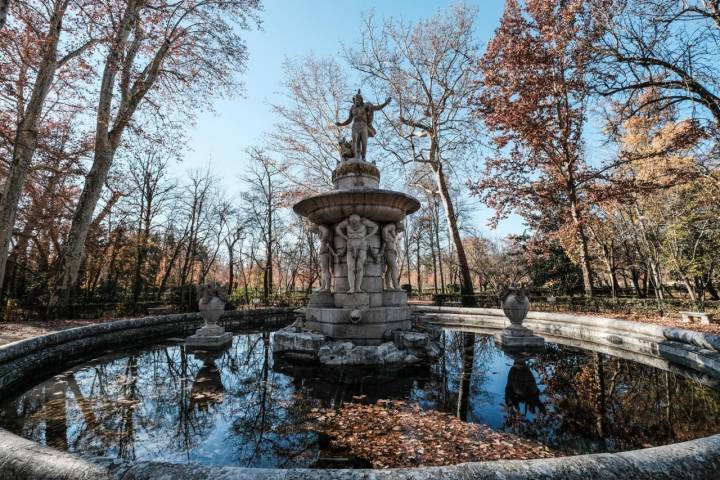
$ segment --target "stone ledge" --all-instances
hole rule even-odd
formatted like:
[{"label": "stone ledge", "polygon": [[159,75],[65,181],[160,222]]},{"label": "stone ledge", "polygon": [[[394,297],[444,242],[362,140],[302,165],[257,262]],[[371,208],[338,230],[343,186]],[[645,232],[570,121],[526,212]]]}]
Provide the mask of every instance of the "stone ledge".
[{"label": "stone ledge", "polygon": [[[82,480],[111,479],[133,480],[171,478],[179,480],[206,478],[210,480],[231,479],[330,479],[345,480],[374,479],[378,480],[423,479],[487,479],[528,480],[532,479],[583,480],[594,478],[625,480],[715,480],[720,469],[720,435],[660,447],[610,454],[583,455],[550,459],[520,461],[520,460],[462,464],[448,467],[378,470],[301,470],[255,469],[235,467],[208,467],[195,464],[172,464],[157,462],[133,462],[102,457],[83,457],[43,446],[0,429],[0,477],[4,479],[78,479]],[[0,364],[13,365],[21,372],[38,367],[27,356],[47,347],[84,339],[92,344],[94,340],[111,337],[113,332],[125,330],[129,335],[140,329],[163,328],[174,321],[182,329],[183,325],[200,323],[199,317],[189,314],[126,320],[74,329],[0,346]],[[598,322],[598,318],[557,314],[565,318],[555,319],[567,325],[580,320],[578,327],[596,326],[611,332],[616,325],[616,333],[632,332],[661,343],[666,350],[678,349],[678,357],[692,351],[696,355],[708,355],[700,346],[690,344],[696,341],[702,344],[707,338],[690,336],[689,343],[669,341],[663,327],[611,319],[609,323]],[[465,326],[488,327],[492,330],[502,328],[505,322],[499,309],[463,309],[471,312],[449,312],[447,308],[444,312]],[[275,311],[259,310],[239,313],[225,322],[229,323],[258,316],[292,314],[292,310]],[[546,324],[556,315],[532,313],[529,317],[531,326]],[[485,318],[478,317],[476,310],[484,310]],[[610,348],[598,343],[598,349]],[[620,346],[633,345],[627,342]]]},{"label": "stone ledge", "polygon": [[[536,333],[543,336],[558,338],[561,344],[570,341],[580,341],[633,354],[641,354],[647,357],[661,359],[715,376],[720,378],[720,337],[703,333],[656,325],[603,317],[537,312],[530,312],[524,323]],[[494,331],[503,329],[509,322],[500,309],[425,306],[415,306],[413,312],[432,318],[432,322],[438,325],[455,328],[476,328]],[[658,368],[670,370],[667,364]]]},{"label": "stone ledge", "polygon": [[195,464],[177,464],[143,461],[139,462],[95,457],[83,457],[45,447],[0,429],[0,471],[5,479],[25,479],[136,480],[165,479],[188,480],[192,479],[225,480],[259,479],[264,480],[324,479],[347,480],[373,479],[378,480],[483,479],[528,480],[534,479],[557,480],[580,480],[597,479],[620,480],[715,480],[720,469],[720,435],[671,445],[611,454],[596,454],[533,460],[512,460],[462,464],[444,467],[374,470],[259,469],[236,467],[212,467]]}]

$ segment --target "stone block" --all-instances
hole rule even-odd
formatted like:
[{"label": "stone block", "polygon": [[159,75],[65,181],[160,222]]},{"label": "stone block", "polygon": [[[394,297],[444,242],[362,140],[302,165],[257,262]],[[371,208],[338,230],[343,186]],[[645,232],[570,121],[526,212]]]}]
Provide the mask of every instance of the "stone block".
[{"label": "stone block", "polygon": [[195,333],[194,336],[219,336],[225,334],[225,328],[221,326],[217,325],[210,325],[199,328]]},{"label": "stone block", "polygon": [[430,342],[429,335],[426,333],[410,331],[396,330],[394,333],[394,343],[401,349],[415,349],[413,348],[424,349]]},{"label": "stone block", "polygon": [[305,331],[297,332],[290,329],[283,329],[276,331],[273,335],[273,352],[280,353],[290,351],[317,354],[318,350],[325,344],[325,336],[319,333],[311,331]]},{"label": "stone block", "polygon": [[365,264],[365,270],[364,274],[366,278],[369,277],[382,277],[382,265],[370,261]]},{"label": "stone block", "polygon": [[383,293],[383,279],[380,277],[364,276],[362,284],[362,288],[364,291],[369,293],[372,292]]},{"label": "stone block", "polygon": [[360,309],[366,309],[370,307],[370,301],[368,293],[354,293],[352,294],[346,294],[342,304],[344,308],[353,310]]},{"label": "stone block", "polygon": [[681,316],[683,322],[690,323],[699,323],[704,324],[719,323],[716,321],[714,321],[712,313],[700,312],[691,312],[684,311],[680,312]]},{"label": "stone block", "polygon": [[505,349],[518,350],[532,350],[543,349],[545,342],[543,337],[536,335],[530,329],[520,326],[512,325],[495,336],[497,342]]},{"label": "stone block", "polygon": [[313,292],[310,297],[308,304],[309,306],[324,307],[330,307],[334,306],[334,302],[333,293],[329,292]]},{"label": "stone block", "polygon": [[407,293],[403,291],[384,291],[382,294],[382,306],[402,306],[407,305]]},{"label": "stone block", "polygon": [[346,292],[349,288],[349,284],[346,276],[342,276],[340,277],[336,276],[334,279],[334,288],[336,293],[342,293]]}]

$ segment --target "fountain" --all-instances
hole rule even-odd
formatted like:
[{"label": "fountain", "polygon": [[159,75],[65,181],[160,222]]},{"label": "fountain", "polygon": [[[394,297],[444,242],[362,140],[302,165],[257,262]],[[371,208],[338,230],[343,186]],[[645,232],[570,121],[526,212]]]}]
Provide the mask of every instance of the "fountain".
[{"label": "fountain", "polygon": [[406,194],[380,188],[380,170],[365,160],[367,137],[373,136],[372,113],[383,108],[390,100],[379,106],[364,102],[359,92],[355,95],[348,120],[336,125],[343,126],[353,122],[353,142],[339,141],[340,160],[333,174],[334,189],[302,200],[294,205],[293,211],[311,222],[320,240],[320,289],[312,294],[300,322],[275,334],[275,353],[316,358],[323,364],[337,365],[342,364],[365,365],[403,363],[413,363],[437,354],[434,331],[426,326],[413,328],[411,310],[407,303],[407,294],[399,288],[396,241],[403,228],[403,219],[421,208],[418,200]]}]

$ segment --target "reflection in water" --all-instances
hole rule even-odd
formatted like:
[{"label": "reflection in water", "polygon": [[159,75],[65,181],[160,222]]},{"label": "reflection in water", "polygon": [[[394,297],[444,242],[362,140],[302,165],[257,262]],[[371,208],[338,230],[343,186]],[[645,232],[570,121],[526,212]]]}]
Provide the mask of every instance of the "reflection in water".
[{"label": "reflection in water", "polygon": [[535,377],[523,358],[519,356],[516,356],[513,364],[508,373],[507,382],[505,389],[505,402],[508,407],[515,410],[523,415],[531,414],[535,414],[538,409],[544,413],[545,408],[540,398],[540,394]]},{"label": "reflection in water", "polygon": [[4,399],[0,404],[0,426],[24,436],[61,449],[111,457],[263,467],[305,467],[314,465],[320,453],[319,437],[306,422],[309,409],[324,407],[338,408],[343,402],[375,402],[382,399],[409,399],[428,409],[435,409],[539,441],[569,453],[612,451],[680,441],[720,432],[720,393],[687,378],[615,357],[549,344],[545,352],[529,357],[510,357],[497,348],[491,337],[447,331],[442,335],[446,353],[435,363],[422,369],[401,371],[344,369],[330,370],[273,361],[270,332],[237,335],[228,351],[212,356],[189,352],[180,344],[163,344],[97,358],[45,381],[13,399]]},{"label": "reflection in water", "polygon": [[387,367],[369,368],[352,367],[344,368],[340,367],[334,368],[323,367],[319,365],[302,365],[278,358],[274,358],[274,369],[291,377],[295,388],[303,391],[311,398],[318,401],[319,405],[326,408],[339,408],[344,402],[353,402],[371,404],[381,400],[407,399],[415,387],[424,388],[430,371],[426,365],[394,370]]},{"label": "reflection in water", "polygon": [[473,371],[475,343],[475,334],[468,332],[459,333],[462,341],[460,377],[459,383],[457,407],[456,416],[462,420],[466,421],[468,412],[468,403],[470,395],[470,385]]},{"label": "reflection in water", "polygon": [[196,358],[202,361],[203,365],[197,373],[191,389],[190,400],[190,410],[199,414],[208,414],[214,406],[224,403],[224,388],[219,368],[215,365],[215,359],[220,355],[217,353],[203,352],[195,353]]}]

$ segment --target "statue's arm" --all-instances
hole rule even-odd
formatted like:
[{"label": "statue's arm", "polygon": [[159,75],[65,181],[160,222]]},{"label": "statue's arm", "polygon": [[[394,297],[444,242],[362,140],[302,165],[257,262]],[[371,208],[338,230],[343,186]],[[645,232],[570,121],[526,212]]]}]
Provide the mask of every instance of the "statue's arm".
[{"label": "statue's arm", "polygon": [[346,240],[347,240],[347,236],[342,230],[347,224],[347,220],[344,220],[338,224],[335,228],[335,231],[337,235]]},{"label": "statue's arm", "polygon": [[349,113],[348,119],[342,122],[336,122],[336,126],[346,126],[350,124],[353,118],[352,110],[350,110]]},{"label": "statue's arm", "polygon": [[368,238],[374,235],[378,230],[378,225],[375,223],[367,219],[364,219],[363,222],[369,229],[369,230],[365,238]]},{"label": "statue's arm", "polygon": [[392,101],[391,97],[388,97],[384,103],[380,105],[374,106],[372,107],[374,111],[382,110],[384,108]]}]

